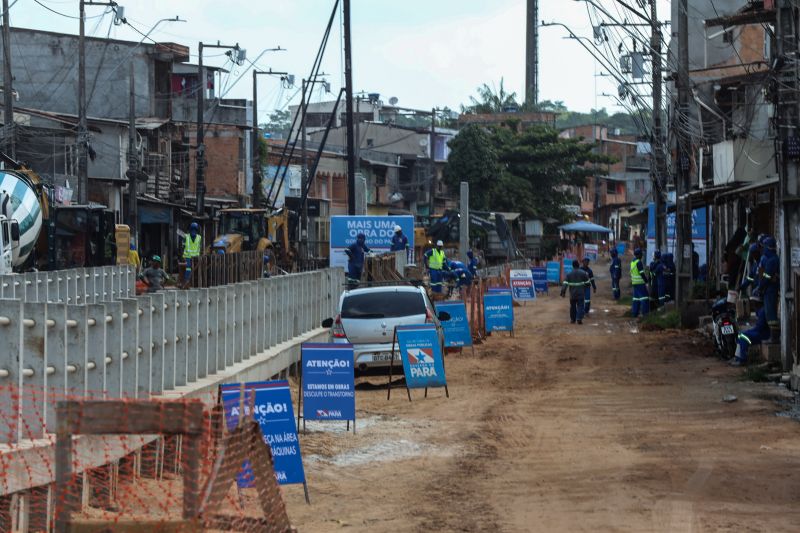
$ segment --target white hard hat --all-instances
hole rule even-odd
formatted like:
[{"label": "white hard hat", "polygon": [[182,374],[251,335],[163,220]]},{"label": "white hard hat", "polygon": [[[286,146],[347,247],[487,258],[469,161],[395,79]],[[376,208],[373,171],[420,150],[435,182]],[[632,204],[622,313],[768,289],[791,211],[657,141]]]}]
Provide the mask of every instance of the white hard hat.
[{"label": "white hard hat", "polygon": [[395,233],[403,231],[402,230],[402,229],[399,225],[395,225],[394,230]]},{"label": "white hard hat", "polygon": [[443,246],[444,244],[442,240],[437,240],[436,245],[439,246]]}]

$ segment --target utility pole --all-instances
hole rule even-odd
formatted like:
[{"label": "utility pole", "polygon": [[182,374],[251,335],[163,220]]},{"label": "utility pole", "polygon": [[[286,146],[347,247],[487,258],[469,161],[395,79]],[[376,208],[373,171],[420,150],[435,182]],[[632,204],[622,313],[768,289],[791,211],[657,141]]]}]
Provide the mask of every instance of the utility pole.
[{"label": "utility pole", "polygon": [[11,68],[10,35],[10,27],[9,4],[8,0],[2,0],[3,18],[2,39],[3,47],[4,75],[4,125],[8,135],[6,139],[6,148],[7,152],[12,158],[16,159],[15,148],[15,137],[16,135],[13,111],[13,82]]},{"label": "utility pole", "polygon": [[356,210],[355,185],[356,170],[355,165],[355,145],[353,107],[352,61],[351,25],[350,12],[351,3],[350,0],[343,0],[343,30],[345,73],[346,120],[347,168],[348,214],[353,216]]},{"label": "utility pole", "polygon": [[460,207],[459,230],[459,256],[464,263],[468,265],[467,253],[469,246],[470,239],[469,234],[469,221],[470,217],[469,212],[469,183],[462,181],[460,184]]},{"label": "utility pole", "polygon": [[241,64],[239,60],[238,53],[240,50],[238,43],[232,46],[228,45],[214,44],[205,44],[201,41],[198,46],[198,52],[199,56],[198,69],[197,112],[196,167],[196,207],[195,212],[198,217],[203,217],[205,208],[205,167],[204,122],[205,92],[207,88],[207,81],[203,64],[203,48],[226,49],[237,53],[237,56],[231,55],[231,59],[236,63]]},{"label": "utility pole", "polygon": [[[781,257],[779,302],[781,359],[784,370],[796,370],[798,362],[794,360],[791,333],[791,319],[797,308],[797,286],[793,287],[792,279],[798,275],[797,264],[793,264],[792,251],[800,249],[800,237],[795,230],[800,224],[800,213],[798,209],[800,198],[800,169],[798,165],[800,150],[797,133],[800,129],[800,109],[798,79],[799,71],[796,59],[798,51],[798,37],[796,23],[796,8],[792,0],[777,0],[776,5],[776,36],[775,75],[777,83],[775,118],[779,149],[778,230],[777,240]],[[797,370],[792,374],[792,387],[797,388]]]},{"label": "utility pole", "polygon": [[129,75],[129,137],[128,141],[129,195],[129,218],[128,223],[130,230],[132,236],[138,245],[138,216],[137,193],[137,186],[139,165],[136,150],[135,104],[135,91],[134,64],[131,60]]},{"label": "utility pole", "polygon": [[662,60],[661,53],[662,43],[661,28],[657,16],[657,2],[652,0],[650,6],[652,78],[653,86],[653,146],[654,190],[653,190],[655,209],[655,235],[656,249],[660,249],[666,245],[666,210],[664,194],[667,173],[666,160],[664,151],[662,117],[661,113],[663,88],[662,79]]},{"label": "utility pole", "polygon": [[[301,193],[306,189],[308,181],[308,167],[306,137],[307,133],[306,127],[307,85],[307,81],[303,78],[301,88],[301,101],[300,112],[302,112],[301,123],[301,156],[302,160],[301,173]],[[304,260],[307,256],[306,249],[308,217],[307,208],[307,195],[301,206],[300,232],[299,239],[301,246],[302,257]]]},{"label": "utility pole", "polygon": [[[691,139],[680,133],[681,129],[676,127],[677,134],[676,205],[675,251],[677,268],[675,294],[676,306],[680,312],[689,298],[692,279],[692,229],[691,202],[688,195],[690,188],[690,169]],[[679,0],[678,13],[678,66],[677,79],[678,101],[677,115],[688,116],[690,88],[689,67],[687,0]]]},{"label": "utility pole", "polygon": [[435,159],[435,142],[436,140],[435,129],[436,109],[434,107],[431,112],[430,134],[429,147],[430,162],[431,166],[429,181],[429,220],[434,214],[435,204],[436,180],[437,182]]},{"label": "utility pole", "polygon": [[105,2],[97,2],[89,0],[79,0],[79,33],[78,68],[79,72],[78,89],[78,203],[85,206],[88,202],[88,137],[86,91],[85,22],[85,5],[113,7],[117,5],[115,1]]},{"label": "utility pole", "polygon": [[287,72],[275,72],[270,69],[269,71],[259,71],[253,68],[253,87],[252,118],[253,126],[251,144],[251,163],[253,175],[253,208],[260,208],[264,204],[263,189],[263,170],[261,166],[259,154],[260,140],[260,130],[258,126],[257,87],[257,75],[275,75],[280,76],[283,81],[285,76],[289,76]]},{"label": "utility pole", "polygon": [[525,101],[528,106],[536,106],[538,103],[538,26],[538,0],[527,0],[526,35],[526,84]]}]

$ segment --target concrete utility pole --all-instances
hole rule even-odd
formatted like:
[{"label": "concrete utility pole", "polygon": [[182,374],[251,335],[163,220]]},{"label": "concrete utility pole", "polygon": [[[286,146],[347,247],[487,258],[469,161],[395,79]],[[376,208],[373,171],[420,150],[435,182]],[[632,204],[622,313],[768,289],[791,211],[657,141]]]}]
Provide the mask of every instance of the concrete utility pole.
[{"label": "concrete utility pole", "polygon": [[775,74],[778,84],[776,98],[776,126],[779,143],[779,181],[778,230],[777,240],[781,256],[780,275],[780,297],[779,302],[780,324],[781,358],[784,370],[795,369],[792,378],[793,389],[799,386],[797,364],[792,347],[791,318],[797,304],[796,292],[800,287],[794,286],[792,279],[798,274],[798,265],[792,257],[793,252],[800,249],[800,236],[796,230],[800,225],[800,169],[797,162],[800,157],[800,146],[797,133],[800,129],[800,110],[798,78],[800,71],[796,60],[798,51],[797,14],[793,0],[777,0],[776,5],[776,55],[772,65],[777,65]]},{"label": "concrete utility pole", "polygon": [[134,64],[131,60],[129,75],[129,129],[128,152],[129,182],[129,218],[128,223],[132,238],[137,239],[138,235],[138,216],[137,193],[137,185],[139,165],[138,164],[138,155],[136,151],[135,103],[135,89]]},{"label": "concrete utility pole", "polygon": [[355,178],[356,174],[353,105],[352,66],[352,48],[351,37],[350,0],[343,0],[343,30],[345,73],[346,121],[347,167],[348,215],[354,215],[356,211],[356,195]]},{"label": "concrete utility pole", "polygon": [[469,183],[461,181],[460,184],[460,208],[459,231],[459,243],[460,251],[459,255],[462,261],[467,265],[467,252],[469,249],[470,236],[469,235]]},{"label": "concrete utility pole", "polygon": [[3,14],[2,40],[3,46],[4,76],[4,125],[8,133],[6,140],[6,151],[12,158],[16,158],[15,149],[15,140],[16,132],[14,127],[13,102],[13,82],[11,68],[10,30],[9,4],[8,0],[3,0],[2,4]]},{"label": "concrete utility pole", "polygon": [[253,87],[252,118],[253,126],[251,144],[251,163],[253,175],[253,207],[258,208],[262,207],[264,203],[262,184],[263,178],[263,174],[259,156],[260,138],[260,130],[258,126],[257,87],[257,75],[272,75],[281,76],[281,80],[285,80],[284,76],[288,76],[288,72],[275,72],[270,69],[269,71],[259,71],[253,68]]},{"label": "concrete utility pole", "polygon": [[429,142],[429,151],[431,167],[431,172],[428,185],[429,187],[429,219],[434,215],[436,184],[437,180],[435,160],[435,142],[436,140],[435,129],[436,109],[434,107],[431,112],[431,118]]},{"label": "concrete utility pole", "polygon": [[79,0],[79,33],[78,68],[79,72],[78,89],[78,204],[85,206],[88,202],[88,138],[86,88],[85,28],[85,5],[97,6],[116,7],[116,2],[97,2],[89,0]]},{"label": "concrete utility pole", "polygon": [[[677,138],[676,221],[676,243],[675,250],[677,271],[675,292],[676,306],[680,311],[690,296],[690,291],[692,280],[692,206],[688,195],[690,188],[690,180],[691,140],[678,132]],[[678,100],[678,113],[688,117],[690,97],[690,90],[688,36],[688,11],[687,0],[679,0],[678,13],[678,67],[677,78]],[[680,133],[680,127],[675,129]]]},{"label": "concrete utility pole", "polygon": [[[307,81],[303,78],[301,88],[301,101],[300,112],[302,112],[301,123],[301,155],[302,159],[301,174],[301,193],[306,190],[309,177],[308,172],[307,143],[306,145],[307,128],[306,120],[307,98]],[[301,206],[301,215],[299,227],[299,239],[301,246],[302,258],[307,258],[306,249],[308,220],[307,205],[307,194]]]},{"label": "concrete utility pole", "polygon": [[525,102],[530,106],[534,106],[538,104],[538,26],[538,0],[527,0],[526,50],[526,83]]},{"label": "concrete utility pole", "polygon": [[657,17],[657,1],[650,1],[651,49],[653,96],[653,143],[652,147],[654,176],[654,189],[653,193],[655,209],[655,241],[657,250],[663,248],[666,244],[666,208],[663,188],[665,188],[667,172],[661,111],[663,94],[661,49],[662,43],[661,27]]}]

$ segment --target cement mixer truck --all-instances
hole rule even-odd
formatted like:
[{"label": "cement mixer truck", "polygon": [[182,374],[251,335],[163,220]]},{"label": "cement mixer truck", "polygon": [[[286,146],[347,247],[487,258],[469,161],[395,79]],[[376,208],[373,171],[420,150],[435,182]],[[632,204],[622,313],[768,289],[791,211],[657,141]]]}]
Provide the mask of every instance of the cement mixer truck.
[{"label": "cement mixer truck", "polygon": [[43,224],[42,205],[34,178],[23,172],[5,170],[0,172],[0,275],[8,274],[24,266],[37,243]]}]

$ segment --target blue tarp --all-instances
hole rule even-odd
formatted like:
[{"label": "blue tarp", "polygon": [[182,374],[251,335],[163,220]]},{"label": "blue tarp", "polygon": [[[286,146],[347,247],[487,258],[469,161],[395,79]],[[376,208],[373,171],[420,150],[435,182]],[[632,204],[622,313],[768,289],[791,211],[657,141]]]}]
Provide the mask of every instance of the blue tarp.
[{"label": "blue tarp", "polygon": [[603,233],[612,233],[611,229],[586,221],[578,221],[560,226],[559,229],[570,232]]}]

